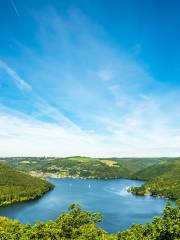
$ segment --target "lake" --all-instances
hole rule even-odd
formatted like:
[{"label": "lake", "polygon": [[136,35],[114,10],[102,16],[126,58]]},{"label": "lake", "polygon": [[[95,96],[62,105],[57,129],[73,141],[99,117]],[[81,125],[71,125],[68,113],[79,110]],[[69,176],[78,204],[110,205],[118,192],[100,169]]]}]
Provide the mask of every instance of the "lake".
[{"label": "lake", "polygon": [[33,201],[19,203],[4,207],[0,207],[0,215],[3,215],[13,219],[18,219],[24,223],[33,223],[38,220],[45,221],[56,219],[62,211],[67,211],[68,205],[72,203],[79,203],[83,209],[102,213],[104,217],[104,221],[99,225],[110,233],[114,233],[125,229],[136,223],[144,223],[152,220],[153,216],[160,215],[168,200],[147,196],[136,196],[127,192],[127,188],[133,186],[138,186],[142,184],[142,181],[122,179],[114,180],[98,180],[76,179],[49,179],[49,181],[55,184],[55,188],[46,194],[40,199]]}]

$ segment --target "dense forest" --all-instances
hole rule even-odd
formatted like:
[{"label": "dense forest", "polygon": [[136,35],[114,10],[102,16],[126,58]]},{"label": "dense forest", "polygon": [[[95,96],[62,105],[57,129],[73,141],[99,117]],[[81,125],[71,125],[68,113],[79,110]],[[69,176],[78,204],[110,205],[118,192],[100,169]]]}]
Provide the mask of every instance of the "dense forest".
[{"label": "dense forest", "polygon": [[174,160],[170,162],[161,163],[148,167],[143,170],[140,171],[133,175],[134,178],[145,180],[149,180],[146,183],[139,187],[132,188],[129,190],[133,193],[140,195],[147,195],[145,194],[151,195],[169,198],[172,199],[180,199],[180,161],[178,160]]},{"label": "dense forest", "polygon": [[62,177],[85,178],[108,179],[124,178],[133,179],[145,180],[147,182],[140,187],[136,188],[129,189],[132,193],[142,195],[156,195],[161,197],[165,197],[173,199],[180,199],[180,158],[108,158],[110,159],[100,158],[81,157],[75,156],[77,157],[61,158],[31,158],[6,158],[0,159],[0,161],[20,171],[28,173],[35,176],[42,177],[56,177],[60,178]]},{"label": "dense forest", "polygon": [[46,223],[38,222],[34,225],[26,224],[21,224],[20,222],[11,220],[5,217],[0,217],[0,239],[3,240],[47,240],[115,240],[176,240],[180,239],[180,207],[178,203],[176,207],[174,207],[170,204],[167,205],[163,213],[163,216],[154,218],[153,223],[147,223],[142,225],[138,224],[133,225],[132,227],[122,232],[115,234],[111,235],[97,226],[97,224],[102,220],[102,216],[98,213],[92,213],[85,211],[81,210],[79,206],[74,204],[69,207],[69,212],[61,214],[55,221],[50,221]]},{"label": "dense forest", "polygon": [[13,204],[11,203],[29,200],[36,199],[43,195],[46,192],[53,188],[53,185],[44,180],[19,172],[15,170],[10,167],[0,164],[0,206],[4,205]]}]

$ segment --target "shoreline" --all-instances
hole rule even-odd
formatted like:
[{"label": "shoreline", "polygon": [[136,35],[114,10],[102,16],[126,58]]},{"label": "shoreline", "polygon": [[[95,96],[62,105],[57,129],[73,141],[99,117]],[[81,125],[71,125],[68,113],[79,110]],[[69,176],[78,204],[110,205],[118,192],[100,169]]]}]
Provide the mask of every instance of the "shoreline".
[{"label": "shoreline", "polygon": [[10,201],[5,201],[0,204],[0,207],[9,206],[15,204],[15,203],[28,202],[37,200],[44,196],[45,194],[53,190],[55,186],[55,185],[52,184],[52,186],[43,192],[40,194],[42,195],[38,195],[34,197],[30,197],[28,200],[26,197],[19,199],[14,199]]},{"label": "shoreline", "polygon": [[[149,182],[141,179],[125,178],[118,177],[106,178],[89,177],[71,176],[62,176],[61,174],[47,173],[33,171],[29,173],[32,176],[37,177],[42,179],[46,179],[48,182],[48,179],[72,179],[91,180],[107,180],[105,181],[112,180],[119,180],[121,179],[134,180],[140,181],[144,182],[142,184],[145,182]],[[39,199],[45,195],[47,193],[51,191],[56,187],[52,185],[53,186],[46,191],[42,192],[42,194],[38,196],[27,199],[26,198],[18,200],[15,199],[11,201],[7,201],[3,203],[0,204],[0,207],[11,205],[17,203],[32,201],[38,200]],[[172,201],[176,201],[178,199],[170,198],[160,195],[155,195],[150,192],[147,194],[139,194],[132,191],[134,190],[130,189],[134,187],[129,187],[126,191],[134,195],[139,196],[150,196],[152,197],[164,199]],[[138,186],[141,187],[142,185]]]},{"label": "shoreline", "polygon": [[[46,179],[48,180],[48,178],[61,179],[82,179],[87,180],[85,179],[91,180],[89,179],[96,180],[115,180],[122,179],[135,180],[144,182],[142,184],[145,182],[149,182],[146,180],[146,181],[141,179],[127,178],[118,177],[106,178],[89,177],[71,176],[64,176],[60,174],[50,173],[37,172],[33,171],[29,173],[30,175]],[[128,192],[134,195],[139,196],[150,196],[154,197],[168,200],[172,201],[176,201],[178,199],[172,198],[168,198],[167,196],[159,195],[152,194],[151,192],[144,194],[140,194],[133,192],[134,191],[130,189],[133,187],[131,187],[127,189],[127,193]],[[140,187],[143,185],[139,186]]]}]

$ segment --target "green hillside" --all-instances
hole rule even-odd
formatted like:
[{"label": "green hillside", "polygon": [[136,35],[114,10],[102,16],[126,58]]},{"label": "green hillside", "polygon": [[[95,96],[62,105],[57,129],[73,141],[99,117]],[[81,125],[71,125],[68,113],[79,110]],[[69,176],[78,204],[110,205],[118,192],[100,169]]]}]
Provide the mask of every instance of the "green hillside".
[{"label": "green hillside", "polygon": [[153,178],[161,175],[168,172],[172,172],[176,170],[176,168],[179,168],[180,160],[180,159],[174,159],[170,161],[164,160],[157,162],[156,163],[152,165],[142,169],[138,171],[132,175],[132,178],[135,178],[143,180],[149,180],[153,179]]},{"label": "green hillside", "polygon": [[151,166],[145,169],[138,171],[131,177],[144,180],[149,180],[148,182],[144,184],[140,187],[136,187],[131,189],[132,192],[139,195],[154,195],[162,197],[165,197],[173,199],[180,199],[180,161],[178,160],[173,160],[175,161],[161,163]]},{"label": "green hillside", "polygon": [[74,156],[76,157],[62,158],[9,158],[1,159],[3,162],[15,168],[20,171],[29,173],[33,175],[49,177],[53,176],[62,177],[99,178],[102,179],[108,178],[106,179],[119,178],[129,178],[138,171],[144,168],[163,161],[160,159],[150,159],[134,158],[136,159],[130,158],[112,158],[108,159],[102,158],[96,158],[84,157]]},{"label": "green hillside", "polygon": [[53,185],[44,180],[19,172],[7,166],[0,164],[0,206],[5,205],[11,204],[15,202],[18,202],[28,200],[36,199],[38,198],[46,192],[53,188]]},{"label": "green hillside", "polygon": [[131,193],[142,195],[146,194],[151,195],[156,195],[176,199],[180,198],[180,158],[107,158],[95,158],[75,156],[74,157],[62,158],[48,158],[44,157],[40,158],[36,157],[22,158],[6,158],[0,159],[0,161],[18,170],[19,171],[28,173],[34,176],[43,177],[54,177],[61,178],[65,177],[76,178],[84,178],[107,179],[127,178],[130,179],[138,179],[148,181],[139,188],[133,188],[129,190],[133,192]]}]

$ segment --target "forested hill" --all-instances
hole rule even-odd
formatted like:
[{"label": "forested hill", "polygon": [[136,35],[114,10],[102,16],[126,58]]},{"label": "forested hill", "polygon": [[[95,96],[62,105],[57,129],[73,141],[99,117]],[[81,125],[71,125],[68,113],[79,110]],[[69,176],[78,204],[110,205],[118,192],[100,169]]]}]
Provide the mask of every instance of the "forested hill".
[{"label": "forested hill", "polygon": [[165,197],[173,199],[180,199],[180,160],[172,160],[174,161],[166,162],[162,162],[146,168],[137,172],[136,173],[132,175],[132,178],[145,180],[149,180],[147,182],[140,187],[136,187],[131,189],[132,192],[139,195],[154,195],[162,197]]},{"label": "forested hill", "polygon": [[155,177],[165,174],[170,173],[175,173],[177,169],[178,170],[180,171],[180,159],[174,159],[169,161],[167,160],[163,160],[165,161],[158,162],[152,165],[142,169],[138,171],[132,175],[133,178],[137,178],[143,180],[150,180],[154,178]]},{"label": "forested hill", "polygon": [[37,158],[39,157],[19,158],[1,158],[0,161],[20,171],[28,173],[34,176],[43,177],[54,177],[61,178],[65,177],[76,178],[85,178],[108,179],[124,178],[146,180],[147,182],[139,188],[135,188],[131,189],[133,193],[142,195],[146,194],[151,195],[157,195],[162,197],[166,197],[174,199],[180,199],[180,158],[107,158],[95,158],[75,156],[76,157],[59,158],[47,157]]},{"label": "forested hill", "polygon": [[53,185],[44,180],[42,180],[36,177],[33,177],[29,175],[19,172],[15,170],[10,167],[0,164],[0,206],[5,205],[11,204],[15,202],[18,202],[28,200],[36,199],[43,195],[46,192],[53,188]]},{"label": "forested hill", "polygon": [[6,164],[20,171],[29,173],[33,175],[40,176],[49,177],[53,176],[60,177],[90,178],[110,179],[117,178],[131,178],[132,175],[141,170],[145,168],[162,162],[167,161],[167,159],[155,158],[157,159],[151,158],[107,158],[109,159],[103,158],[96,158],[84,157],[74,156],[76,157],[58,158],[48,157],[40,158],[36,157],[22,158],[5,158],[0,160]]}]

